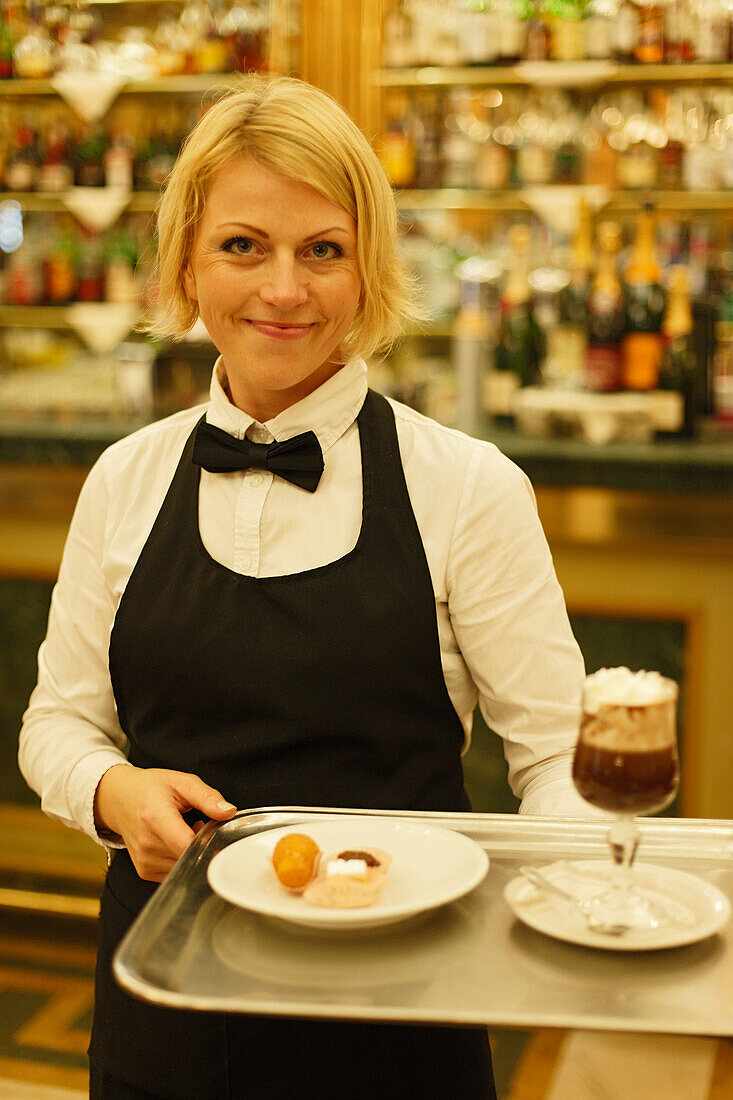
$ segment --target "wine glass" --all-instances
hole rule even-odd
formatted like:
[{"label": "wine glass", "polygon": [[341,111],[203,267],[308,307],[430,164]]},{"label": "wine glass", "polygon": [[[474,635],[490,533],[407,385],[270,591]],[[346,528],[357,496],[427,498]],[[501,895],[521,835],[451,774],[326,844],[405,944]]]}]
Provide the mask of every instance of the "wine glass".
[{"label": "wine glass", "polygon": [[586,679],[583,688],[581,725],[573,762],[573,780],[579,793],[589,804],[617,815],[607,835],[613,859],[609,888],[592,900],[596,924],[617,930],[651,931],[675,921],[672,905],[666,905],[663,896],[647,892],[635,879],[632,866],[640,838],[633,816],[659,812],[671,802],[679,783],[676,725],[677,684],[657,673],[637,672],[621,669],[603,669]]}]

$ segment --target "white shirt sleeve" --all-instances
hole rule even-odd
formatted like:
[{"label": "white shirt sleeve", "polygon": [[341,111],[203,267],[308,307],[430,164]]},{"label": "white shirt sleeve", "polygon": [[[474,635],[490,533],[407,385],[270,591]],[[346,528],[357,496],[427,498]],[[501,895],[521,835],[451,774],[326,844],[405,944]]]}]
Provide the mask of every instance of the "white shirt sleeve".
[{"label": "white shirt sleeve", "polygon": [[27,783],[41,796],[43,812],[71,826],[82,829],[97,842],[102,843],[94,827],[93,798],[100,778],[110,766],[127,761],[123,751],[125,737],[119,725],[107,661],[109,640],[116,610],[116,598],[104,581],[103,563],[109,495],[103,458],[94,466],[82,489],[69,530],[58,578],[52,597],[47,636],[39,651],[39,678],[26,711],[20,740],[19,765]]},{"label": "white shirt sleeve", "polygon": [[477,690],[480,710],[490,728],[503,738],[510,786],[521,802],[520,813],[588,816],[591,810],[575,791],[571,777],[572,754],[579,726],[581,685],[585,674],[582,656],[573,636],[529,481],[522,471],[493,448],[476,447],[468,469],[454,529],[446,573],[450,619],[455,637]]}]

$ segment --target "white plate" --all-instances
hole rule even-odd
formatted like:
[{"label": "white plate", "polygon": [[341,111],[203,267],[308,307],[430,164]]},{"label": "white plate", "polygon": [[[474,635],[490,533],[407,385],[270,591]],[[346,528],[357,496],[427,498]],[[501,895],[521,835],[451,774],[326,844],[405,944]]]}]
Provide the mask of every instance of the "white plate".
[{"label": "white plate", "polygon": [[[480,846],[459,832],[432,826],[380,819],[354,817],[347,820],[318,821],[266,831],[233,843],[214,857],[208,868],[208,881],[215,892],[233,904],[272,917],[310,927],[345,929],[383,925],[403,920],[461,897],[480,883],[488,869],[488,857]],[[321,908],[308,903],[302,896],[289,893],[278,882],[271,863],[272,852],[279,838],[293,832],[302,832],[312,837],[325,856],[349,848],[377,847],[388,851],[393,858],[383,892],[371,907],[351,910]]]},{"label": "white plate", "polygon": [[[723,927],[730,918],[731,906],[728,898],[709,882],[696,876],[674,869],[642,863],[634,866],[634,873],[643,892],[661,895],[674,903],[678,919],[673,923],[648,932],[627,932],[615,937],[589,930],[582,915],[560,899],[551,898],[520,875],[508,883],[504,891],[505,899],[518,918],[537,931],[572,943],[618,951],[650,950],[673,947],[696,942],[712,935]],[[603,861],[559,861],[541,868],[543,874],[557,885],[581,898],[596,896],[609,882],[610,863]]]}]

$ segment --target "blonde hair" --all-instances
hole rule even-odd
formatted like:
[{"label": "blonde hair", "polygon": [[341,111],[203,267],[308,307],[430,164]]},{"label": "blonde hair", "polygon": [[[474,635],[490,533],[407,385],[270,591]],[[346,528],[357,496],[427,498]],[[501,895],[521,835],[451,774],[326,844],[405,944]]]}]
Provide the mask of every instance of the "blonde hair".
[{"label": "blonde hair", "polygon": [[326,93],[298,79],[249,74],[212,106],[187,137],[169,177],[157,209],[157,243],[156,272],[159,296],[157,317],[142,324],[145,329],[155,335],[181,340],[198,318],[198,305],[186,294],[182,275],[191,256],[212,177],[234,158],[249,156],[264,168],[309,185],[354,218],[357,228],[357,257],[363,292],[355,319],[341,346],[343,359],[386,353],[403,330],[406,320],[423,318],[413,279],[399,257],[397,213],[389,180],[367,140],[341,107]]}]

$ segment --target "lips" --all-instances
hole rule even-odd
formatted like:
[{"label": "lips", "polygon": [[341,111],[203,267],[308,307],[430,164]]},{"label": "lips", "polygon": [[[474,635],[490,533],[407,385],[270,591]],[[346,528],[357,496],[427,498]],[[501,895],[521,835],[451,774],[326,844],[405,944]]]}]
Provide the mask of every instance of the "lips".
[{"label": "lips", "polygon": [[271,338],[281,340],[295,340],[309,333],[315,326],[315,322],[307,323],[296,323],[269,321],[253,319],[249,319],[247,323],[257,332]]}]

